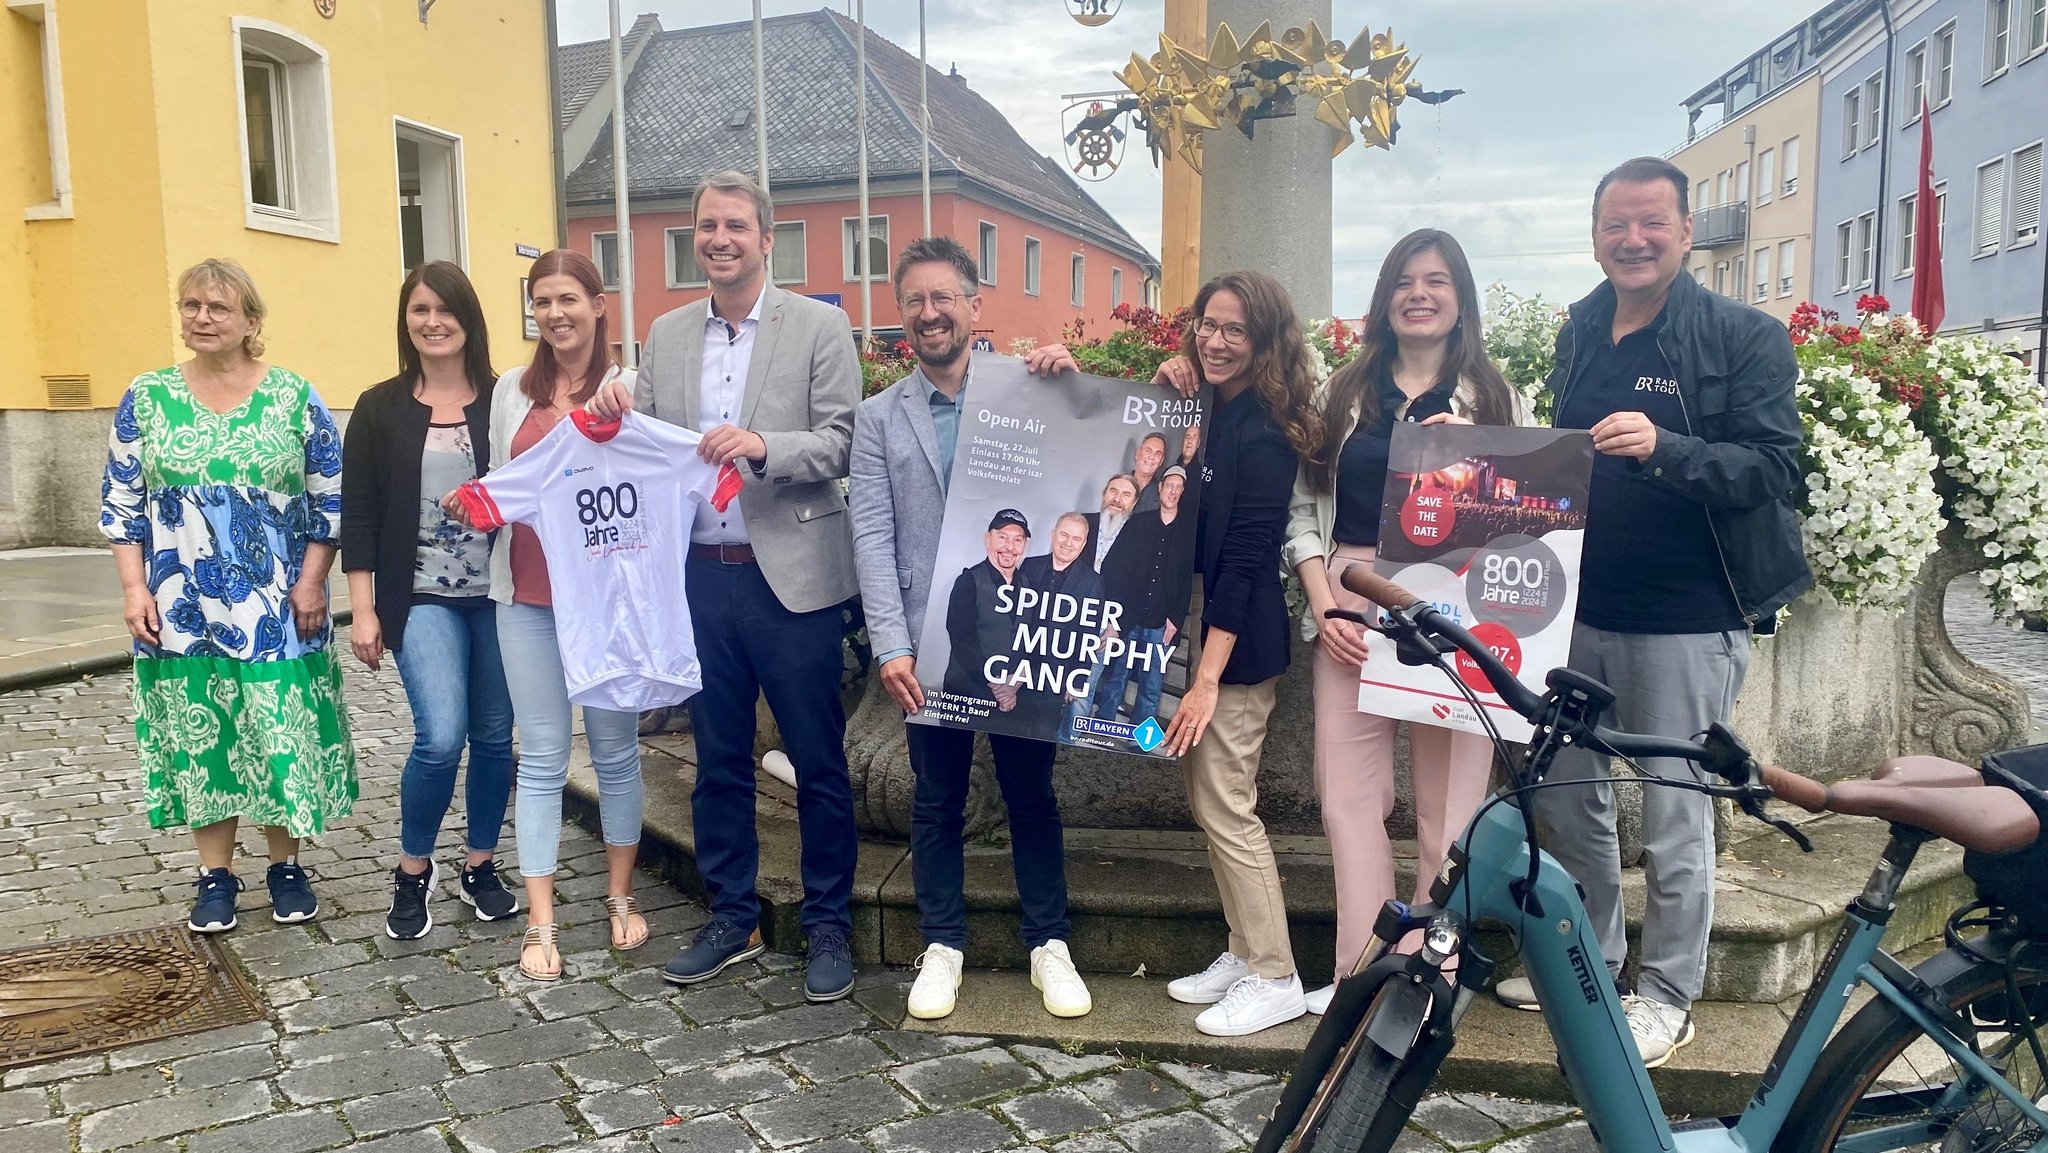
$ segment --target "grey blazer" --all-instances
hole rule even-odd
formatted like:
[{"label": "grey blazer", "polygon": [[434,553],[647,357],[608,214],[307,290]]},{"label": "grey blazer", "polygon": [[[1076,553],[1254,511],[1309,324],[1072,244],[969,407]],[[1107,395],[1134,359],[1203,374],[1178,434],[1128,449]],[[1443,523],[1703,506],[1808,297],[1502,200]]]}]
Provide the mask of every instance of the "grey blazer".
[{"label": "grey blazer", "polygon": [[913,374],[860,404],[855,424],[851,460],[851,504],[855,560],[872,650],[878,655],[894,649],[915,649],[922,630],[945,508],[936,434],[923,386]]},{"label": "grey blazer", "polygon": [[[843,485],[862,378],[844,311],[771,285],[765,288],[738,425],[760,435],[768,448],[763,471],[739,467],[744,486],[739,498],[749,537],[764,576],[783,606],[795,613],[835,606],[858,592]],[[654,321],[642,351],[634,393],[636,410],[697,432],[700,380],[709,297],[673,310]]]}]

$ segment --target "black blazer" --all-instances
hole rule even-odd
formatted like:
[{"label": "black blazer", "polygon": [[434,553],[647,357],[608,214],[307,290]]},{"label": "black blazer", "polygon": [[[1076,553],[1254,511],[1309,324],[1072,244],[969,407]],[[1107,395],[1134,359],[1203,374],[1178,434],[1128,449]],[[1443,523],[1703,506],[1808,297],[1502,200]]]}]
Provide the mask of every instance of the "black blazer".
[{"label": "black blazer", "polygon": [[[413,398],[411,381],[394,377],[367,390],[358,401],[345,430],[340,555],[343,571],[374,571],[375,607],[386,646],[395,653],[400,649],[412,599],[420,520],[419,510],[422,456],[433,410]],[[489,426],[492,388],[487,384],[464,410],[480,475],[490,460]]]},{"label": "black blazer", "polygon": [[1236,634],[1236,642],[1220,679],[1223,684],[1254,685],[1284,673],[1290,661],[1290,629],[1281,575],[1281,552],[1298,460],[1285,435],[1252,389],[1230,400],[1219,402],[1202,456],[1205,476],[1199,511],[1196,563],[1203,579],[1203,629],[1218,628]]}]

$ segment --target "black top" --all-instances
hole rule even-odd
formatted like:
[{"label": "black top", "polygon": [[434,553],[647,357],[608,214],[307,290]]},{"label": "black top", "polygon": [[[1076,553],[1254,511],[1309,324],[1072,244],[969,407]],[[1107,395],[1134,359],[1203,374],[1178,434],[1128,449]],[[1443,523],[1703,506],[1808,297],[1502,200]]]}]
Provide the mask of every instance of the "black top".
[{"label": "black top", "polygon": [[[1053,558],[1049,553],[1026,557],[1019,566],[1019,583],[1051,597],[1068,596],[1080,601],[1104,597],[1103,578],[1089,565],[1085,549],[1084,554],[1063,570],[1054,568]],[[1094,661],[1080,659],[1080,638],[1097,629],[1079,624],[1082,614],[1077,612],[1072,620],[1064,622],[1048,621],[1044,625],[1051,635],[1049,645],[1053,655],[1048,659],[1033,657],[1043,663],[1052,663],[1069,674],[1076,669],[1092,668]]]},{"label": "black top", "polygon": [[1170,524],[1164,522],[1158,509],[1132,514],[1119,533],[1102,567],[1103,584],[1108,596],[1123,607],[1122,620],[1127,627],[1157,628],[1186,614],[1191,596],[1196,517],[1182,508]]},{"label": "black top", "polygon": [[[1589,495],[1578,619],[1591,627],[1621,633],[1666,634],[1716,632],[1746,627],[1721,562],[1704,504],[1664,486],[1650,483],[1637,462],[1629,458],[1596,453]],[[1587,429],[1616,411],[1643,411],[1660,430],[1683,433],[1689,425],[1673,370],[1657,341],[1667,321],[1662,313],[1650,326],[1627,335],[1617,344],[1611,340],[1611,317],[1602,325],[1581,376],[1554,420],[1555,427]]]},{"label": "black top", "polygon": [[[1388,371],[1377,385],[1378,418],[1370,427],[1360,423],[1341,446],[1335,493],[1333,539],[1340,544],[1377,546],[1392,431],[1397,422],[1417,423],[1432,416],[1452,413],[1456,380],[1436,385],[1409,403]],[[1398,422],[1395,415],[1404,403],[1409,406]]]},{"label": "black top", "polygon": [[1204,451],[1204,489],[1198,517],[1197,568],[1204,578],[1203,630],[1227,630],[1238,638],[1220,679],[1224,684],[1255,685],[1282,674],[1289,665],[1291,632],[1281,578],[1281,551],[1298,460],[1285,436],[1253,389],[1218,404]]},{"label": "black top", "polygon": [[[361,395],[344,432],[340,556],[343,571],[374,571],[375,610],[387,648],[399,652],[411,605],[420,527],[421,463],[433,410],[413,397],[411,381],[395,377],[371,388]],[[490,456],[489,419],[493,388],[487,384],[464,410],[479,475],[487,469]]]}]

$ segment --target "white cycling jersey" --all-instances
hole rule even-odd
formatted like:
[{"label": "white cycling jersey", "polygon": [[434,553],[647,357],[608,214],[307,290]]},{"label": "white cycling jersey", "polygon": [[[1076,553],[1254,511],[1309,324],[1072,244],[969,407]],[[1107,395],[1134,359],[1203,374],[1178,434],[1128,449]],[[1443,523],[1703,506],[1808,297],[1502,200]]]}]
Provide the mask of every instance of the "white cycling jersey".
[{"label": "white cycling jersey", "polygon": [[703,686],[685,586],[685,562],[692,522],[701,503],[722,509],[737,495],[742,481],[732,465],[713,466],[697,456],[698,433],[630,412],[616,422],[602,422],[580,409],[558,424],[536,446],[457,492],[477,529],[494,529],[515,521],[532,526],[542,546],[552,586],[556,629],[569,697],[575,704],[631,712],[680,703]]}]

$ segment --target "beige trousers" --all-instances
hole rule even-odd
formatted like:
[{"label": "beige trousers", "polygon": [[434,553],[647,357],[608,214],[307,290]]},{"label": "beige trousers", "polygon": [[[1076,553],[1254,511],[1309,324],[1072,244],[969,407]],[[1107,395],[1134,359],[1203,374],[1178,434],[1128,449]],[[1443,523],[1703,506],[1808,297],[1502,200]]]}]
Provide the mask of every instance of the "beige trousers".
[{"label": "beige trousers", "polygon": [[1194,819],[1207,836],[1208,854],[1230,932],[1229,951],[1247,959],[1251,974],[1266,978],[1284,978],[1295,972],[1279,873],[1265,828],[1257,813],[1257,774],[1278,678],[1253,686],[1222,685],[1212,720],[1201,741],[1182,758],[1183,778]]}]

